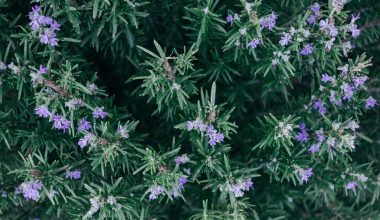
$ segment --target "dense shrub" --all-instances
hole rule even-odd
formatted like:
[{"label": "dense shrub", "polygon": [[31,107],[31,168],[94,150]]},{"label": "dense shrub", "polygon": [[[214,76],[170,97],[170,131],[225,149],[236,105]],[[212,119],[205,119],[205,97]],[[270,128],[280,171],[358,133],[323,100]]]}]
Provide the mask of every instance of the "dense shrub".
[{"label": "dense shrub", "polygon": [[189,0],[31,0],[0,0],[0,219],[298,219],[379,219],[380,166],[378,97],[379,67],[380,2],[373,0],[352,1],[340,0],[317,2],[306,0],[247,1]]}]

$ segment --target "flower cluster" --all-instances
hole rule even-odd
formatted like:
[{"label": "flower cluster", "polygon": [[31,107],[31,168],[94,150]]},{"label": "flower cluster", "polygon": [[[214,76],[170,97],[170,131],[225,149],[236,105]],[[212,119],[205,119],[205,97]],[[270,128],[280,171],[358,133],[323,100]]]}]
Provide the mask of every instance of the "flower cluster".
[{"label": "flower cluster", "polygon": [[206,131],[206,135],[209,139],[209,144],[210,146],[214,146],[218,143],[220,143],[224,141],[224,136],[221,132],[217,132],[217,130],[211,125],[206,125],[198,118],[197,117],[195,121],[188,121],[187,124],[187,129],[188,131],[195,130],[202,132]]},{"label": "flower cluster", "polygon": [[92,216],[94,214],[102,207],[103,207],[104,203],[101,197],[97,196],[92,198],[91,197],[90,202],[91,206],[89,211],[88,211],[86,215],[88,216]]},{"label": "flower cluster", "polygon": [[104,107],[96,107],[93,112],[92,114],[94,118],[100,119],[99,118],[103,119],[107,117],[108,115],[108,113],[104,111]]},{"label": "flower cluster", "polygon": [[270,30],[274,30],[273,29],[276,25],[276,21],[278,17],[273,11],[270,15],[264,17],[259,19],[259,23],[262,29],[266,28]]},{"label": "flower cluster", "polygon": [[307,23],[310,25],[314,24],[319,16],[320,16],[320,5],[318,3],[314,3],[310,8],[312,12],[312,16],[311,14],[307,19]]},{"label": "flower cluster", "polygon": [[73,171],[67,171],[66,174],[65,178],[68,179],[76,179],[76,180],[81,178],[81,171],[77,170]]},{"label": "flower cluster", "polygon": [[28,200],[30,199],[36,201],[40,198],[40,191],[42,188],[43,184],[38,180],[34,181],[30,181],[25,183],[22,183],[20,186],[21,191],[23,194],[24,198]]},{"label": "flower cluster", "polygon": [[180,155],[182,156],[178,156],[174,159],[176,160],[174,160],[177,165],[184,164],[190,161],[190,160],[187,155]]},{"label": "flower cluster", "polygon": [[296,135],[296,140],[302,143],[304,143],[308,141],[309,139],[309,135],[307,131],[305,123],[301,123],[299,126],[299,129],[302,131],[300,132]]},{"label": "flower cluster", "polygon": [[66,119],[63,115],[59,115],[57,114],[53,116],[53,126],[54,128],[59,130],[63,130],[64,132],[70,128],[70,121]]},{"label": "flower cluster", "polygon": [[358,184],[357,182],[353,181],[351,182],[350,182],[345,185],[345,189],[350,190],[355,190]]},{"label": "flower cluster", "polygon": [[180,177],[177,182],[177,184],[173,190],[171,191],[171,195],[175,198],[177,198],[178,197],[180,192],[184,189],[184,186],[188,181],[186,177]]},{"label": "flower cluster", "polygon": [[295,171],[297,171],[300,178],[302,182],[308,182],[309,178],[313,175],[313,168],[311,168],[305,169],[299,168]]},{"label": "flower cluster", "polygon": [[32,30],[34,31],[38,31],[40,35],[39,34],[40,42],[43,44],[47,44],[53,46],[53,47],[58,45],[58,40],[56,37],[56,31],[60,30],[60,24],[56,21],[50,17],[46,16],[40,14],[42,8],[37,5],[32,8],[32,10],[29,14],[30,23],[29,24]]},{"label": "flower cluster", "polygon": [[33,86],[36,87],[36,86],[39,82],[40,84],[43,79],[43,75],[47,73],[48,71],[47,67],[46,67],[42,65],[41,64],[38,70],[34,72],[33,70],[30,74],[32,81]]},{"label": "flower cluster", "polygon": [[300,51],[300,54],[304,56],[308,56],[312,54],[314,50],[313,44],[309,43],[307,44],[306,44],[304,48]]},{"label": "flower cluster", "polygon": [[159,185],[155,185],[157,186],[152,186],[148,191],[150,192],[149,199],[149,200],[153,200],[157,199],[159,195],[163,193],[165,191],[164,187],[163,187]]},{"label": "flower cluster", "polygon": [[244,194],[244,192],[248,191],[252,189],[253,189],[253,181],[252,183],[251,179],[247,179],[243,180],[239,180],[236,184],[231,184],[229,187],[229,191],[233,193],[234,193],[235,197],[242,197]]},{"label": "flower cluster", "polygon": [[94,137],[94,135],[90,133],[87,134],[82,138],[79,139],[78,144],[80,147],[82,149],[88,145],[89,144],[90,144]]}]

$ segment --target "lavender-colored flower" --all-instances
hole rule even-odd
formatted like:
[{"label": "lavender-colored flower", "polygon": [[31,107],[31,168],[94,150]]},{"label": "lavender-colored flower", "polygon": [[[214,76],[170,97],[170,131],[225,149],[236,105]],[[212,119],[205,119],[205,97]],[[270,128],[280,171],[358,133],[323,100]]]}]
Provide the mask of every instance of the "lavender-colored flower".
[{"label": "lavender-colored flower", "polygon": [[87,118],[84,118],[80,119],[80,120],[78,124],[78,131],[80,132],[89,130],[91,127],[90,123],[85,119]]},{"label": "lavender-colored flower", "polygon": [[90,144],[93,137],[94,136],[90,133],[89,133],[87,134],[83,137],[84,138],[79,139],[78,144],[82,150],[85,147],[89,144]]},{"label": "lavender-colored flower", "polygon": [[305,169],[300,168],[299,171],[300,177],[302,182],[308,182],[309,178],[313,175],[313,168]]},{"label": "lavender-colored flower", "polygon": [[346,4],[348,0],[332,0],[332,5],[335,11],[339,14],[343,8],[345,4]]},{"label": "lavender-colored flower", "polygon": [[104,107],[96,107],[92,114],[93,114],[94,119],[95,118],[99,118],[103,119],[108,116],[108,113],[104,111]]},{"label": "lavender-colored flower", "polygon": [[81,178],[81,171],[77,170],[73,171],[67,171],[66,174],[65,178],[68,179],[76,179],[76,180]]},{"label": "lavender-colored flower", "polygon": [[331,103],[337,106],[340,106],[342,104],[342,100],[339,98],[337,98],[337,95],[335,91],[334,90],[330,90],[330,94],[329,99]]},{"label": "lavender-colored flower", "polygon": [[180,177],[178,180],[178,185],[181,190],[188,181],[186,177]]},{"label": "lavender-colored flower", "polygon": [[308,20],[306,20],[309,25],[311,25],[315,23],[317,18],[315,15],[311,15],[306,19]]},{"label": "lavender-colored flower", "polygon": [[321,79],[324,83],[331,82],[332,81],[332,77],[326,74],[322,74],[322,79]]},{"label": "lavender-colored flower", "polygon": [[343,100],[350,100],[352,97],[354,93],[355,89],[352,85],[350,85],[347,83],[343,83],[341,87],[341,88],[343,91],[344,97],[343,95]]},{"label": "lavender-colored flower", "polygon": [[65,102],[65,106],[69,108],[70,110],[74,109],[78,106],[82,106],[83,104],[83,103],[82,99],[77,98],[73,98],[75,99],[72,99],[67,102]]},{"label": "lavender-colored flower", "polygon": [[51,116],[51,112],[50,112],[47,107],[48,106],[43,105],[39,106],[35,108],[35,112],[38,116],[43,118],[47,118]]},{"label": "lavender-colored flower", "polygon": [[126,139],[130,138],[129,137],[128,125],[124,125],[124,126],[119,125],[117,131],[120,136]]},{"label": "lavender-colored flower", "polygon": [[309,149],[308,148],[308,152],[312,153],[313,154],[319,151],[320,149],[320,143],[315,144],[311,145]]},{"label": "lavender-colored flower", "polygon": [[188,121],[187,124],[187,130],[190,131],[196,128],[196,124],[195,121]]},{"label": "lavender-colored flower", "polygon": [[51,29],[45,29],[40,35],[40,42],[43,44],[48,44],[54,47],[58,45],[58,39],[56,37],[56,33]]},{"label": "lavender-colored flower", "polygon": [[150,194],[149,196],[149,200],[154,200],[158,198],[158,196],[164,192],[164,187],[163,187],[159,185],[155,186],[152,186],[149,190]]},{"label": "lavender-colored flower", "polygon": [[36,201],[40,198],[40,191],[42,188],[43,184],[38,180],[34,181],[31,181],[24,183],[21,184],[20,188],[23,194],[24,198],[28,200],[30,199]]},{"label": "lavender-colored flower", "polygon": [[256,48],[257,46],[261,44],[261,40],[257,38],[254,39],[253,39],[248,43],[248,47],[252,49]]},{"label": "lavender-colored flower", "polygon": [[233,16],[229,14],[226,18],[227,23],[231,23],[229,24],[232,25],[234,20],[234,17]]},{"label": "lavender-colored flower", "polygon": [[236,184],[232,184],[229,188],[229,191],[233,193],[234,193],[235,197],[242,197],[244,195],[244,191],[250,191],[248,190],[253,189],[253,183],[250,178],[245,180],[238,181]]},{"label": "lavender-colored flower", "polygon": [[187,155],[180,155],[182,156],[178,156],[174,159],[176,160],[174,160],[177,165],[184,164],[190,161],[190,160]]},{"label": "lavender-colored flower", "polygon": [[318,110],[319,114],[324,115],[327,111],[327,110],[324,105],[324,103],[320,100],[322,99],[318,99],[313,105],[313,108],[317,110]]},{"label": "lavender-colored flower", "polygon": [[265,17],[259,19],[259,23],[262,29],[266,28],[270,30],[274,30],[272,29],[274,28],[276,24],[277,16],[273,11],[272,14],[269,15]]},{"label": "lavender-colored flower", "polygon": [[70,121],[69,121],[66,119],[61,115],[54,115],[53,118],[53,122],[54,122],[53,126],[54,128],[59,130],[63,130],[64,132],[70,128]]},{"label": "lavender-colored flower", "polygon": [[331,148],[334,147],[335,143],[336,143],[336,139],[332,137],[329,137],[326,142],[326,143],[330,149]]},{"label": "lavender-colored flower", "polygon": [[320,6],[316,1],[310,8],[312,12],[316,15],[318,15],[320,12]]},{"label": "lavender-colored flower", "polygon": [[354,76],[353,79],[354,85],[356,89],[357,89],[363,86],[364,84],[368,79],[368,77],[366,76]]},{"label": "lavender-colored flower", "polygon": [[209,125],[207,129],[207,134],[205,135],[209,137],[209,142],[210,146],[214,146],[218,143],[223,142],[224,138],[224,135],[222,133],[218,133],[214,128],[212,125]]},{"label": "lavender-colored flower", "polygon": [[41,74],[46,74],[48,72],[48,68],[42,65],[40,65],[39,68],[38,73]]},{"label": "lavender-colored flower", "polygon": [[302,132],[299,132],[296,136],[296,140],[300,142],[301,143],[306,143],[309,139],[309,135],[307,131],[305,123],[301,123],[299,126],[299,127],[301,131]]},{"label": "lavender-colored flower", "polygon": [[311,54],[312,54],[314,49],[313,44],[309,43],[305,45],[305,46],[300,52],[301,55],[307,56]]},{"label": "lavender-colored flower", "polygon": [[56,21],[52,21],[50,25],[50,28],[55,31],[56,31],[60,30],[60,26],[62,26]]},{"label": "lavender-colored flower", "polygon": [[320,129],[315,132],[316,138],[319,143],[323,142],[325,140],[324,131],[323,133],[323,128]]},{"label": "lavender-colored flower", "polygon": [[367,109],[372,108],[376,106],[378,104],[376,99],[374,99],[371,95],[370,97],[366,99],[365,104],[365,108]]},{"label": "lavender-colored flower", "polygon": [[352,24],[349,26],[349,30],[351,33],[352,37],[357,38],[360,34],[361,33],[360,29],[358,29],[356,24]]},{"label": "lavender-colored flower", "polygon": [[353,181],[351,182],[350,182],[345,185],[345,189],[350,190],[355,190],[358,184],[356,183],[358,182]]},{"label": "lavender-colored flower", "polygon": [[285,46],[288,45],[292,38],[290,34],[285,32],[282,34],[282,36],[279,42],[281,46]]},{"label": "lavender-colored flower", "polygon": [[331,38],[331,39],[325,42],[325,47],[327,51],[330,51],[334,45],[334,43],[336,39],[335,38]]}]

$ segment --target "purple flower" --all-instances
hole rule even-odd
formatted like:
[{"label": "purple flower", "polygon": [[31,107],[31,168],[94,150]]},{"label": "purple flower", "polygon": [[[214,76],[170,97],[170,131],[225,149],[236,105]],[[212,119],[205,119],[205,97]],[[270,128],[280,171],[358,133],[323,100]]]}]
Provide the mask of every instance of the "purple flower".
[{"label": "purple flower", "polygon": [[257,38],[254,39],[253,39],[248,43],[248,47],[252,49],[256,48],[257,46],[261,44],[261,40]]},{"label": "purple flower", "polygon": [[313,175],[313,168],[308,168],[310,169],[300,169],[299,172],[301,179],[302,182],[308,182],[309,178]]},{"label": "purple flower", "polygon": [[310,9],[311,9],[313,13],[317,15],[318,13],[319,15],[320,10],[320,6],[317,2],[313,4]]},{"label": "purple flower", "polygon": [[351,23],[355,23],[359,18],[360,20],[360,13],[356,15],[352,14],[351,17]]},{"label": "purple flower", "polygon": [[253,184],[251,180],[252,179],[245,179],[247,180],[239,181],[235,184],[233,184],[229,187],[229,191],[234,193],[234,194],[236,198],[241,197],[244,195],[244,191],[250,191],[248,190],[253,189]]},{"label": "purple flower", "polygon": [[89,130],[91,127],[90,123],[85,119],[87,118],[82,118],[78,124],[78,131],[80,132]]},{"label": "purple flower", "polygon": [[368,79],[368,77],[366,76],[354,76],[353,79],[354,85],[356,89],[363,86],[364,84]]},{"label": "purple flower", "polygon": [[315,23],[316,21],[316,16],[315,15],[311,15],[306,19],[308,20],[306,20],[309,25],[311,25]]},{"label": "purple flower", "polygon": [[288,45],[291,40],[292,37],[291,36],[289,33],[284,32],[282,35],[282,36],[279,42],[281,46],[285,46]]},{"label": "purple flower", "polygon": [[73,171],[67,171],[66,174],[65,178],[68,179],[76,179],[76,180],[81,178],[81,171],[77,170]]},{"label": "purple flower", "polygon": [[41,191],[43,184],[38,180],[34,181],[31,181],[24,183],[21,184],[20,188],[23,194],[24,198],[28,200],[30,199],[36,201],[40,198],[40,189]]},{"label": "purple flower", "polygon": [[149,200],[154,200],[158,198],[158,195],[162,194],[164,192],[164,188],[162,186],[158,185],[159,186],[152,186],[149,190],[149,191],[151,194],[149,196]]},{"label": "purple flower", "polygon": [[52,21],[50,25],[50,28],[55,31],[56,31],[60,30],[60,26],[62,26],[56,21]]},{"label": "purple flower", "polygon": [[324,141],[325,139],[324,133],[323,132],[323,128],[320,129],[315,132],[317,141],[320,143]]},{"label": "purple flower", "polygon": [[349,30],[351,33],[352,37],[357,38],[360,34],[361,33],[360,29],[357,28],[357,25],[353,24],[354,25],[350,25]]},{"label": "purple flower", "polygon": [[313,105],[313,109],[314,109],[318,110],[319,114],[324,115],[327,111],[327,110],[324,105],[324,103],[320,100],[322,99],[318,99]]},{"label": "purple flower", "polygon": [[308,43],[300,52],[301,55],[307,56],[313,53],[314,48],[312,44],[310,43]]},{"label": "purple flower", "polygon": [[332,91],[331,89],[329,99],[332,104],[339,106],[342,104],[342,100],[341,99],[336,97],[336,93],[333,89]]},{"label": "purple flower", "polygon": [[322,74],[322,79],[321,79],[324,83],[331,82],[332,82],[333,79],[334,78],[326,74]]},{"label": "purple flower", "polygon": [[207,134],[205,135],[209,137],[209,142],[210,146],[215,146],[216,144],[224,141],[224,135],[222,133],[218,133],[214,128],[212,125],[209,125],[207,129]]},{"label": "purple flower", "polygon": [[83,138],[79,139],[78,144],[80,147],[82,149],[88,145],[88,143],[89,145],[91,141],[93,137],[94,136],[90,133],[88,134],[86,134]]},{"label": "purple flower", "polygon": [[181,187],[181,190],[188,181],[186,177],[180,177],[178,180],[178,185],[180,189]]},{"label": "purple flower", "polygon": [[259,23],[262,29],[266,28],[270,30],[274,30],[272,29],[274,28],[276,24],[277,16],[273,11],[271,15],[270,13],[270,15],[263,18],[261,18],[259,19]]},{"label": "purple flower", "polygon": [[377,100],[372,97],[371,95],[370,97],[366,99],[365,104],[365,108],[367,109],[375,107],[377,104]]},{"label": "purple flower", "polygon": [[53,118],[54,125],[53,126],[54,128],[59,130],[63,130],[64,132],[70,128],[70,121],[69,121],[66,119],[61,115],[54,115]]},{"label": "purple flower", "polygon": [[48,72],[48,68],[42,65],[40,65],[38,72],[40,74],[44,74]]},{"label": "purple flower", "polygon": [[39,106],[35,108],[35,112],[38,116],[43,118],[47,118],[51,116],[51,112],[50,112],[47,107],[48,106],[43,105]]},{"label": "purple flower", "polygon": [[358,185],[357,182],[353,181],[354,182],[350,182],[345,185],[345,189],[350,190],[355,190],[355,189],[357,186]]},{"label": "purple flower", "polygon": [[355,89],[353,86],[346,83],[343,83],[341,87],[341,88],[343,91],[344,97],[343,95],[343,100],[350,100],[352,97],[354,93]]},{"label": "purple flower", "polygon": [[190,161],[190,159],[186,156],[188,155],[180,155],[182,156],[178,156],[175,158],[175,162],[177,165],[184,164]]},{"label": "purple flower", "polygon": [[56,33],[51,29],[45,29],[40,35],[40,42],[43,44],[48,44],[54,47],[58,45],[58,39],[56,37]]},{"label": "purple flower", "polygon": [[311,146],[308,150],[309,152],[313,154],[319,151],[320,147],[320,143],[315,144],[311,145]]},{"label": "purple flower", "polygon": [[104,111],[104,107],[96,107],[92,114],[93,114],[94,119],[95,118],[99,118],[103,119],[108,116],[108,113]]},{"label": "purple flower", "polygon": [[231,23],[229,24],[232,25],[234,20],[234,17],[233,16],[229,14],[226,18],[227,23]]},{"label": "purple flower", "polygon": [[302,132],[299,132],[296,136],[296,140],[300,142],[301,143],[306,143],[309,139],[309,135],[308,135],[305,123],[301,123],[299,126],[299,127],[301,131]]}]

